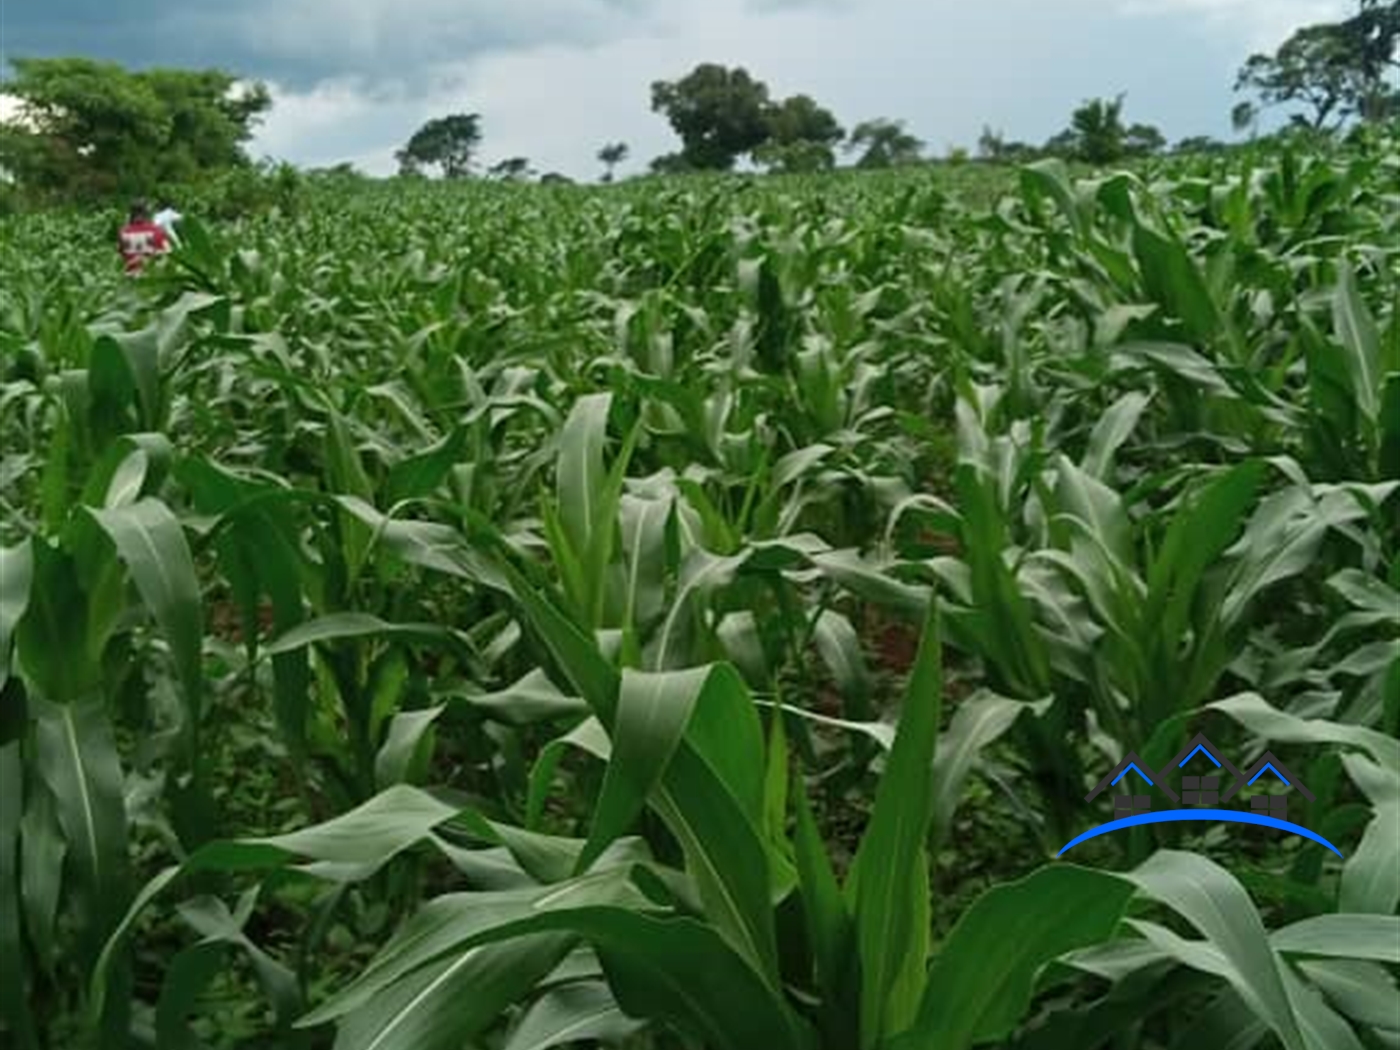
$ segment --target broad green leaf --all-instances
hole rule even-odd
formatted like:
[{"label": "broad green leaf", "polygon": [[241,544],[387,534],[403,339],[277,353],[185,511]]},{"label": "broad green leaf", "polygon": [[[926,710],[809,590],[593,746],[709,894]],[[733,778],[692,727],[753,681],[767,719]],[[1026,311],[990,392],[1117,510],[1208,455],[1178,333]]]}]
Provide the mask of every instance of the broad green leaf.
[{"label": "broad green leaf", "polygon": [[445,706],[404,712],[393,715],[386,738],[375,759],[375,782],[380,791],[397,784],[408,783],[418,775],[420,767],[426,765],[426,749],[431,745],[433,724],[445,710]]},{"label": "broad green leaf", "polygon": [[514,725],[528,725],[555,719],[586,715],[590,708],[582,699],[564,694],[543,671],[537,668],[529,672],[517,682],[500,691],[488,693],[445,695],[443,699],[476,709],[492,719]]},{"label": "broad green leaf", "polygon": [[370,877],[397,855],[427,838],[433,829],[457,815],[459,811],[419,789],[400,784],[388,788],[356,808],[326,822],[284,835],[215,843],[202,848],[191,860],[199,869],[232,870],[280,865],[298,856],[314,861],[303,870],[333,881],[358,881]]},{"label": "broad green leaf", "polygon": [[1222,335],[1222,320],[1200,271],[1182,243],[1174,237],[1157,231],[1139,223],[1135,227],[1133,235],[1133,250],[1141,269],[1145,289],[1152,300],[1163,305],[1184,323],[1186,330],[1195,342],[1209,346]]},{"label": "broad green leaf", "polygon": [[150,498],[112,509],[90,511],[92,517],[111,539],[138,590],[170,646],[180,678],[192,722],[200,721],[203,706],[202,629],[204,620],[201,592],[190,550],[180,523],[164,503]]},{"label": "broad green leaf", "polygon": [[102,672],[96,653],[91,652],[87,615],[74,615],[74,610],[87,610],[89,603],[79,581],[74,560],[60,550],[36,539],[31,541],[33,577],[28,604],[14,631],[20,671],[45,701],[61,704],[74,703],[90,697],[100,688]]},{"label": "broad green leaf", "polygon": [[311,645],[350,639],[385,637],[411,639],[419,641],[456,642],[459,648],[471,650],[459,635],[449,629],[433,624],[393,624],[367,613],[341,612],[330,614],[302,623],[268,643],[262,650],[267,656],[276,656],[296,651]]},{"label": "broad green leaf", "polygon": [[1151,399],[1150,395],[1134,391],[1124,395],[1112,404],[1103,414],[1093,428],[1081,467],[1086,474],[1102,482],[1109,482],[1115,455],[1132,434]]},{"label": "broad green leaf", "polygon": [[506,1008],[519,1000],[563,959],[574,943],[573,938],[556,934],[544,934],[478,947],[427,965],[387,988],[373,1000],[348,1015],[340,1025],[334,1050],[455,1050],[496,1023]]},{"label": "broad green leaf", "polygon": [[933,765],[932,794],[933,803],[931,848],[936,850],[952,829],[953,816],[960,802],[966,781],[982,750],[1002,737],[1021,716],[1028,713],[1042,715],[1048,708],[1050,700],[1034,704],[1009,699],[983,691],[959,702],[948,731],[940,736]]},{"label": "broad green leaf", "polygon": [[1400,916],[1338,913],[1315,916],[1278,929],[1269,937],[1273,948],[1280,952],[1351,959],[1365,959],[1400,965]]},{"label": "broad green leaf", "polygon": [[106,713],[98,701],[56,706],[42,715],[33,729],[38,770],[57,805],[58,820],[68,843],[68,858],[78,882],[87,896],[92,913],[89,919],[99,937],[106,938],[126,900],[128,874],[126,809],[123,802],[121,765]]},{"label": "broad green leaf", "polygon": [[19,742],[0,746],[0,1023],[15,1041],[18,1050],[37,1050],[39,1043],[27,986],[28,953],[24,944],[21,922],[20,880],[18,871],[21,813],[24,805],[22,761]]},{"label": "broad green leaf", "polygon": [[595,504],[604,496],[606,479],[603,456],[612,397],[609,393],[587,395],[578,399],[559,434],[559,457],[557,471],[558,501],[565,530],[575,555],[581,558],[589,548],[596,522]]},{"label": "broad green leaf", "polygon": [[933,762],[942,701],[942,644],[936,600],[929,602],[916,662],[904,694],[899,727],[877,790],[873,813],[857,851],[853,907],[861,969],[861,1045],[868,1050],[909,1023],[917,1006],[920,989],[910,988],[912,1001],[895,1002],[892,993],[910,969],[922,976],[926,963],[929,928],[915,928],[928,898],[926,842],[932,813]]},{"label": "broad green leaf", "polygon": [[354,981],[298,1022],[302,1027],[319,1025],[372,1006],[390,988],[442,959],[457,957],[490,940],[513,936],[523,925],[542,918],[552,911],[609,906],[641,910],[653,905],[629,882],[629,870],[619,868],[573,879],[559,886],[528,886],[510,890],[447,894],[429,902],[407,921]]},{"label": "broad green leaf", "polygon": [[933,960],[918,1016],[912,1028],[893,1043],[895,1050],[936,1046],[943,1050],[963,1050],[976,1044],[1005,1038],[1021,1019],[1030,1001],[1036,976],[1043,966],[1066,953],[1104,940],[1116,927],[1132,894],[1132,887],[1115,875],[1058,863],[987,891],[961,916]]},{"label": "broad green leaf", "polygon": [[1228,872],[1201,855],[1161,849],[1136,869],[1122,875],[1144,893],[1175,911],[1207,938],[1202,942],[1187,942],[1163,928],[1155,928],[1165,939],[1157,946],[1171,948],[1197,969],[1205,968],[1226,978],[1276,1034],[1287,1050],[1309,1050],[1282,979],[1283,963],[1272,949],[1262,922],[1246,891]]},{"label": "broad green leaf", "polygon": [[650,673],[624,669],[615,721],[611,731],[612,751],[594,813],[588,846],[580,857],[580,871],[585,870],[602,851],[635,820],[660,781],[684,735],[692,713],[711,677],[708,667],[691,671]]},{"label": "broad green leaf", "polygon": [[166,966],[155,1011],[156,1050],[180,1050],[201,1045],[188,1022],[189,1015],[195,1012],[200,997],[211,983],[228,965],[229,945],[218,941],[202,941],[176,952]]},{"label": "broad green leaf", "polygon": [[19,891],[25,926],[36,960],[52,973],[55,969],[61,948],[57,924],[66,885],[64,866],[69,853],[69,845],[60,826],[54,797],[45,784],[36,778],[30,781],[24,794],[24,812],[19,826],[23,844],[20,853]]},{"label": "broad green leaf", "polygon": [[605,984],[594,981],[582,981],[562,985],[547,992],[532,1004],[522,1017],[503,1046],[503,1050],[543,1050],[584,1041],[598,1041],[602,1043],[622,1042],[640,1031],[645,1025],[623,1013]]},{"label": "broad green leaf", "polygon": [[1365,1050],[1351,1026],[1327,1002],[1319,990],[1301,979],[1291,967],[1284,967],[1281,973],[1300,1026],[1308,1045],[1316,1050]]},{"label": "broad green leaf", "polygon": [[10,676],[11,652],[15,631],[29,604],[34,571],[32,548],[29,540],[12,547],[0,547],[0,688],[4,687]]},{"label": "broad green leaf", "polygon": [[1393,771],[1400,771],[1400,741],[1364,727],[1336,723],[1323,719],[1305,719],[1277,710],[1255,693],[1244,693],[1205,706],[1221,711],[1263,739],[1274,742],[1315,744],[1324,743],[1345,744],[1363,751],[1376,762]]},{"label": "broad green leaf", "polygon": [[1382,966],[1366,961],[1336,959],[1302,960],[1297,964],[1299,972],[1324,993],[1328,1000],[1344,1015],[1356,1022],[1394,1031],[1400,1031],[1400,990],[1393,975]]},{"label": "broad green leaf", "polygon": [[1351,383],[1351,392],[1362,418],[1376,419],[1381,397],[1381,353],[1380,338],[1372,315],[1358,291],[1353,270],[1346,260],[1338,262],[1338,282],[1333,301],[1333,322],[1339,344],[1345,353],[1344,360]]}]

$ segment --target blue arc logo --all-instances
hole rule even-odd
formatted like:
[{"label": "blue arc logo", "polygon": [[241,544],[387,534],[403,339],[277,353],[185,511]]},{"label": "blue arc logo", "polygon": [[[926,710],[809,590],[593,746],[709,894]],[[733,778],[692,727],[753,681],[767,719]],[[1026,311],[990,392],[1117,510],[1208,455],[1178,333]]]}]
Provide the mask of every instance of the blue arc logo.
[{"label": "blue arc logo", "polygon": [[1239,810],[1223,810],[1215,809],[1194,811],[1182,810],[1170,810],[1154,812],[1115,820],[1095,827],[1077,836],[1058,851],[1058,857],[1079,843],[1106,833],[1137,825],[1196,820],[1237,822],[1272,827],[1308,838],[1324,846],[1339,857],[1343,856],[1337,847],[1321,836],[1307,828],[1290,822]]},{"label": "blue arc logo", "polygon": [[[1133,782],[1117,787],[1131,771],[1146,787],[1166,797],[1166,804],[1154,808],[1152,795],[1114,793],[1114,819],[1076,836],[1057,852],[1059,857],[1079,843],[1107,833],[1139,825],[1187,821],[1229,822],[1269,827],[1310,839],[1342,857],[1336,846],[1302,824],[1288,820],[1288,793],[1256,794],[1236,808],[1225,808],[1243,787],[1252,787],[1267,772],[1288,792],[1296,791],[1311,803],[1316,800],[1312,792],[1270,752],[1266,752],[1243,772],[1199,733],[1162,770],[1154,772],[1135,752],[1130,752],[1085,796],[1088,803],[1110,788],[1124,793]],[[1182,773],[1179,779],[1180,793],[1172,787],[1170,778],[1200,754],[1214,766],[1204,777]],[[1227,774],[1233,781],[1222,793],[1221,782]]]}]

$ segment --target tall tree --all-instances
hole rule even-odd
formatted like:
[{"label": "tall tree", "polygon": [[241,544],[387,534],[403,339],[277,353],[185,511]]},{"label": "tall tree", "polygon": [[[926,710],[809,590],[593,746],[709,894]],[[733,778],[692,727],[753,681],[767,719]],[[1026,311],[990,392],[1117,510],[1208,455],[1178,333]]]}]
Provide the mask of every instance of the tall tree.
[{"label": "tall tree", "polygon": [[835,164],[834,148],[844,138],[845,132],[833,114],[805,94],[799,94],[767,107],[764,116],[769,137],[754,150],[754,159],[778,171],[799,172],[829,169]]},{"label": "tall tree", "polygon": [[1121,94],[1111,100],[1102,98],[1089,100],[1073,111],[1069,127],[1052,138],[1046,145],[1045,152],[1093,164],[1110,164],[1131,156],[1144,156],[1160,152],[1166,147],[1166,138],[1156,126],[1140,123],[1126,125],[1123,119],[1125,96]]},{"label": "tall tree", "polygon": [[1388,78],[1397,66],[1396,53],[1400,38],[1400,0],[1361,0],[1356,14],[1340,22],[1314,24],[1299,29],[1272,54],[1253,54],[1240,70],[1235,90],[1252,92],[1263,106],[1303,108],[1292,114],[1292,122],[1316,130],[1335,130],[1353,116],[1372,121],[1388,118],[1397,111],[1397,92]]},{"label": "tall tree", "polygon": [[1341,24],[1341,31],[1348,44],[1359,75],[1360,89],[1357,110],[1362,119],[1383,120],[1396,111],[1396,92],[1386,81],[1391,69],[1400,68],[1396,58],[1397,46],[1400,42],[1400,0],[1360,0],[1360,8],[1357,14]]},{"label": "tall tree", "polygon": [[1254,54],[1246,61],[1237,78],[1236,90],[1254,92],[1263,106],[1303,106],[1306,112],[1294,115],[1295,122],[1317,130],[1338,126],[1358,108],[1363,76],[1353,62],[1352,43],[1337,24],[1320,24],[1301,28],[1286,40],[1274,54]]},{"label": "tall tree", "polygon": [[1124,154],[1131,156],[1146,156],[1160,153],[1167,147],[1167,141],[1163,133],[1154,125],[1136,123],[1127,128],[1123,141]]},{"label": "tall tree", "polygon": [[598,160],[605,166],[605,170],[602,181],[608,183],[613,181],[615,167],[626,159],[630,150],[625,142],[614,142],[602,146],[596,155]]},{"label": "tall tree", "polygon": [[1119,94],[1114,100],[1094,99],[1086,102],[1073,112],[1070,125],[1074,144],[1073,150],[1075,158],[1092,164],[1113,163],[1125,155],[1127,130],[1122,119],[1124,96]]},{"label": "tall tree", "polygon": [[705,63],[697,66],[686,76],[676,81],[656,81],[651,86],[651,106],[653,111],[664,115],[683,144],[680,155],[686,168],[700,170],[730,170],[738,157],[760,146],[769,136],[766,115],[769,99],[767,86],[749,75],[744,68],[729,69],[716,64]]},{"label": "tall tree", "polygon": [[1238,103],[1232,108],[1231,117],[1231,123],[1234,130],[1238,135],[1249,131],[1252,136],[1256,129],[1259,117],[1258,107],[1252,102],[1246,100]]},{"label": "tall tree", "polygon": [[395,154],[402,174],[416,174],[425,166],[437,166],[444,178],[460,178],[468,175],[475,150],[482,140],[479,114],[467,114],[454,114],[430,120],[417,130],[402,149]]},{"label": "tall tree", "polygon": [[24,187],[61,198],[92,200],[118,195],[146,194],[163,184],[194,182],[218,171],[250,163],[242,148],[272,103],[266,87],[259,83],[241,84],[230,74],[215,70],[195,71],[160,69],[132,72],[117,64],[81,58],[12,59],[13,74],[0,83],[0,93],[18,99],[18,118],[2,128],[6,166]]},{"label": "tall tree", "polygon": [[490,168],[488,174],[492,177],[504,181],[520,181],[529,178],[534,172],[527,157],[511,157],[502,160]]},{"label": "tall tree", "polygon": [[881,168],[916,163],[919,159],[925,143],[905,130],[903,121],[876,118],[859,123],[852,132],[846,146],[847,150],[865,149],[856,166],[864,168]]}]

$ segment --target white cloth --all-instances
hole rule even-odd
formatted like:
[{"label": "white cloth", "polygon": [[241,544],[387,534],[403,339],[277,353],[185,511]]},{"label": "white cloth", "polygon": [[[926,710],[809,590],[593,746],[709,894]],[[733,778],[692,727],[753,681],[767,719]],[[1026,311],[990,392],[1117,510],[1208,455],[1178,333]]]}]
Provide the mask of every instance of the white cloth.
[{"label": "white cloth", "polygon": [[168,207],[161,210],[154,215],[152,221],[160,227],[173,242],[178,240],[176,225],[182,218],[181,214],[173,208]]}]

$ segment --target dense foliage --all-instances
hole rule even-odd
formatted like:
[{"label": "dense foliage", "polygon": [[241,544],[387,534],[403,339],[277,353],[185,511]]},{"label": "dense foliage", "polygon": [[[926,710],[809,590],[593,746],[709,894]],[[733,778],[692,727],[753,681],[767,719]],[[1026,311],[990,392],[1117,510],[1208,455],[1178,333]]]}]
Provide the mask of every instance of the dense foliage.
[{"label": "dense foliage", "polygon": [[[188,204],[180,249],[137,282],[121,278],[106,215],[11,217],[0,233],[0,1005],[5,1045],[28,1047],[671,1048],[1360,1048],[1400,1045],[1396,976],[1400,961],[1400,273],[1399,142],[1370,135],[1337,152],[1253,151],[1078,180],[1050,161],[990,184],[986,172],[915,169],[802,178],[650,180],[604,189],[330,178],[288,183],[278,210],[221,223]],[[1316,792],[1292,813],[1343,851],[1261,829],[1163,823],[1059,848],[1107,815],[1083,796],[1128,749],[1158,768],[1201,729],[1242,765],[1269,748]]]},{"label": "dense foliage", "polygon": [[266,87],[258,83],[240,84],[233,75],[217,70],[148,69],[134,72],[114,63],[80,58],[16,58],[11,60],[12,73],[0,82],[0,93],[18,101],[18,118],[0,124],[0,175],[13,180],[31,202],[95,202],[150,193],[153,186],[171,186],[201,181],[250,165],[243,148],[272,102]]}]

